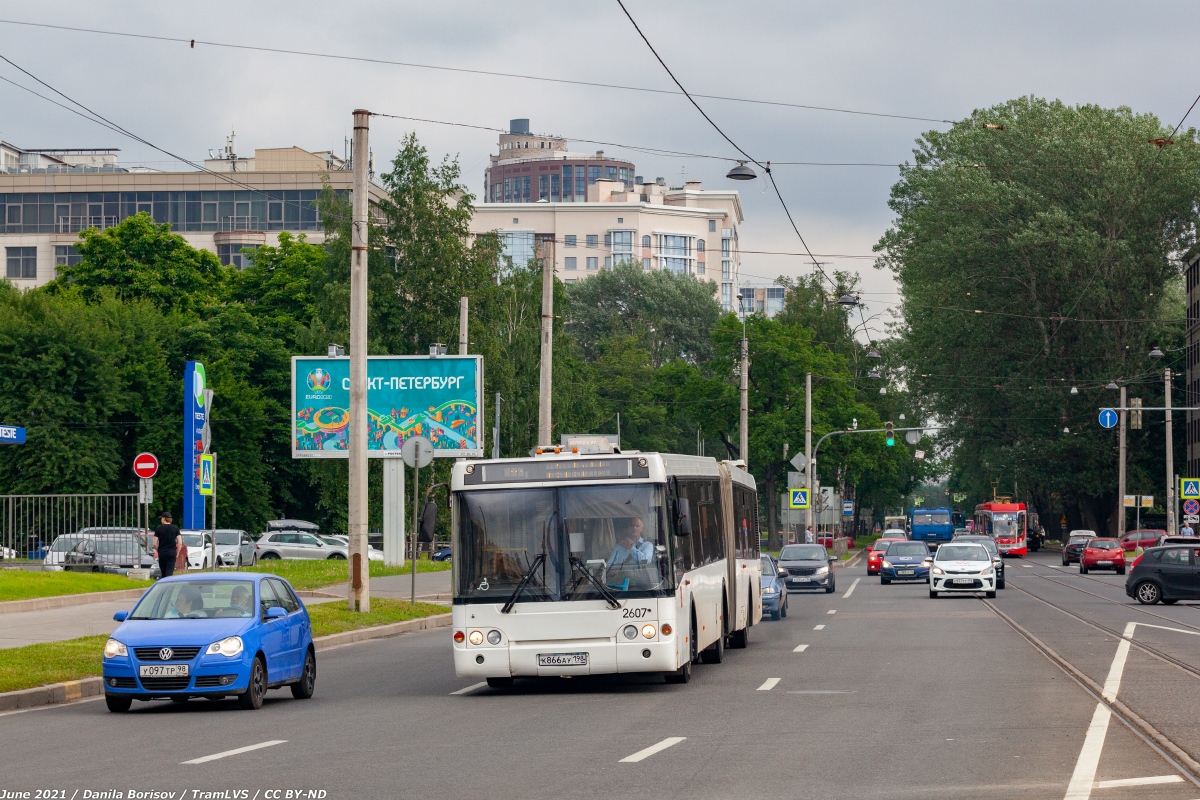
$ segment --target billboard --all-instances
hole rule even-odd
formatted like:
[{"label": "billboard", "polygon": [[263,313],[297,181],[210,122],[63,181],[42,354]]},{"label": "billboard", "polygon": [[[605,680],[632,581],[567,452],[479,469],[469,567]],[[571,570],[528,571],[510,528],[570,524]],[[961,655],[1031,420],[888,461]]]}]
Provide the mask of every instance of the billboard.
[{"label": "billboard", "polygon": [[[368,458],[400,457],[402,444],[409,436],[422,435],[433,441],[435,457],[483,457],[481,416],[482,382],[482,356],[372,356],[367,359]],[[294,458],[348,458],[349,410],[349,357],[298,356],[292,358],[292,454]]]},{"label": "billboard", "polygon": [[205,499],[200,493],[200,456],[204,453],[203,434],[208,412],[205,402],[206,376],[204,364],[189,360],[186,365],[184,383],[183,488],[183,509],[180,527],[186,529],[205,530]]}]

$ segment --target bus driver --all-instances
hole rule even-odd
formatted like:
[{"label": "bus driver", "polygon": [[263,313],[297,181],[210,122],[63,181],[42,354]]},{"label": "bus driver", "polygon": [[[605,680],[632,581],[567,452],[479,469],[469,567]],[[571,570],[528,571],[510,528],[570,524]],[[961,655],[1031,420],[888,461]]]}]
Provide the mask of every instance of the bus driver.
[{"label": "bus driver", "polygon": [[626,536],[617,543],[608,561],[610,567],[629,563],[636,564],[650,564],[654,551],[653,543],[643,537],[644,524],[640,517],[635,517],[626,521]]}]

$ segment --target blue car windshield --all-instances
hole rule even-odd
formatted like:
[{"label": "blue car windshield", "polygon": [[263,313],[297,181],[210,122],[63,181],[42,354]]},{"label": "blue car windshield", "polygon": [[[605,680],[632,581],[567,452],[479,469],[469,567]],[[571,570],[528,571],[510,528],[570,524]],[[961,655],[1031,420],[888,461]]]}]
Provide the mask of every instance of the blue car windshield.
[{"label": "blue car windshield", "polygon": [[161,581],[152,586],[142,598],[129,618],[136,620],[235,618],[248,618],[254,616],[254,582],[249,580],[214,580],[190,581]]},{"label": "blue car windshield", "polygon": [[761,560],[761,567],[764,576],[771,576],[776,569],[770,559],[764,556]]},{"label": "blue car windshield", "polygon": [[928,554],[928,548],[922,543],[894,543],[887,548],[886,556],[890,558],[902,556],[924,556]]}]

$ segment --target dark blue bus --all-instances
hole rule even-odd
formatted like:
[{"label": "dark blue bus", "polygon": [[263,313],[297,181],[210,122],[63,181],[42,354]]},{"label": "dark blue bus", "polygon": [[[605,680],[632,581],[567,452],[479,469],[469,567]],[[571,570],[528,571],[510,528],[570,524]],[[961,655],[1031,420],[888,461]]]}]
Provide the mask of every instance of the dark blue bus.
[{"label": "dark blue bus", "polygon": [[908,513],[909,535],[912,540],[923,541],[931,546],[935,547],[944,542],[948,542],[953,538],[954,524],[951,510],[947,508],[926,509],[922,508],[912,508]]}]

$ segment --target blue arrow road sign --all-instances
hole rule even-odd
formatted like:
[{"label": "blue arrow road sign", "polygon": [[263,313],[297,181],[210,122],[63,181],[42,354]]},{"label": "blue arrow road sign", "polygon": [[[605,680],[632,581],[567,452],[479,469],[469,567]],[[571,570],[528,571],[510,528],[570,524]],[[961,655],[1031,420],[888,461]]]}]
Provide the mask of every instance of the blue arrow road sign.
[{"label": "blue arrow road sign", "polygon": [[790,499],[789,507],[792,509],[807,509],[809,506],[809,494],[807,489],[789,489]]},{"label": "blue arrow road sign", "polygon": [[0,444],[24,444],[26,441],[26,429],[22,427],[6,426],[0,424]]},{"label": "blue arrow road sign", "polygon": [[1100,410],[1099,417],[1099,422],[1101,426],[1109,430],[1118,424],[1118,414],[1114,409],[1108,408]]}]

